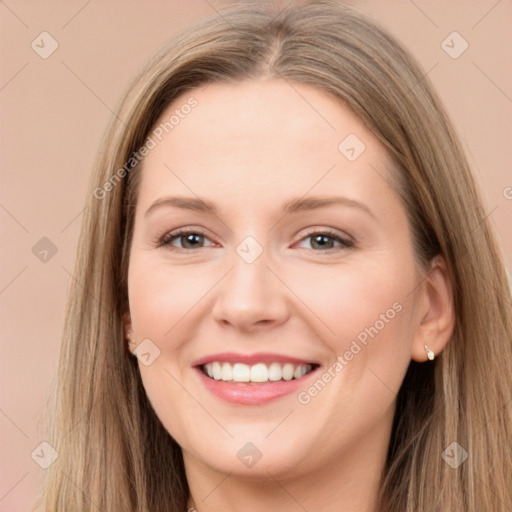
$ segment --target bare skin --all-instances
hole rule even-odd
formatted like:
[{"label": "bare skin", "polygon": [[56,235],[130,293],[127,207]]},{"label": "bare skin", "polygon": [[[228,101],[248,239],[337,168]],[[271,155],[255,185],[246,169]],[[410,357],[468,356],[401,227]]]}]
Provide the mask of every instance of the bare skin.
[{"label": "bare skin", "polygon": [[[276,80],[258,80],[235,85],[213,84],[180,97],[161,116],[163,122],[192,95],[199,103],[145,158],[137,203],[129,272],[130,313],[125,322],[132,348],[148,338],[161,352],[151,365],[139,364],[146,393],[163,425],[182,447],[191,496],[189,505],[199,511],[270,511],[377,512],[375,499],[389,443],[396,396],[411,359],[427,362],[426,344],[437,355],[447,343],[453,328],[452,292],[443,259],[436,258],[428,275],[415,260],[406,212],[393,185],[393,165],[382,145],[353,113],[328,94],[313,87]],[[211,393],[193,362],[204,356],[223,352],[247,355],[262,352],[296,357],[320,365],[296,391],[259,405],[232,404]],[[283,208],[292,199],[335,196],[345,202],[284,213]],[[211,202],[217,211],[199,211],[156,202],[174,195]],[[245,250],[263,252],[250,264],[236,250],[248,235],[254,239]],[[350,152],[337,146],[352,133],[366,146]],[[239,452],[248,443],[252,455],[262,457],[250,468]],[[157,241],[181,228],[193,233],[166,239],[166,246]],[[319,378],[325,385],[311,392]]]}]

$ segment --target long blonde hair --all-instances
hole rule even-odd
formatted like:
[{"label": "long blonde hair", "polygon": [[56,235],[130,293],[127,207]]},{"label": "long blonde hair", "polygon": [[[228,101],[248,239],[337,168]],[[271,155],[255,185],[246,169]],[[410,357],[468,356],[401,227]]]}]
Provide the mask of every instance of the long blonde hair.
[{"label": "long blonde hair", "polygon": [[[512,509],[511,403],[512,345],[511,300],[502,258],[489,225],[464,152],[441,103],[417,63],[399,43],[365,15],[336,1],[295,2],[279,14],[257,4],[238,5],[198,23],[162,49],[133,82],[105,134],[92,177],[80,237],[73,284],[69,296],[54,404],[55,411],[51,441],[60,456],[50,468],[41,501],[47,512],[123,511],[140,512],[185,512],[189,492],[180,448],[159,422],[146,396],[135,359],[127,351],[122,318],[127,309],[127,270],[137,188],[137,154],[164,108],[181,94],[209,82],[236,81],[267,76],[316,86],[350,106],[389,151],[399,169],[401,194],[413,233],[417,259],[424,264],[440,253],[447,261],[454,292],[456,327],[449,343],[432,365],[411,363],[399,393],[389,452],[380,490],[379,512],[423,512],[427,511],[508,512]],[[442,459],[442,452],[455,441],[468,453],[468,459],[455,470]]]}]

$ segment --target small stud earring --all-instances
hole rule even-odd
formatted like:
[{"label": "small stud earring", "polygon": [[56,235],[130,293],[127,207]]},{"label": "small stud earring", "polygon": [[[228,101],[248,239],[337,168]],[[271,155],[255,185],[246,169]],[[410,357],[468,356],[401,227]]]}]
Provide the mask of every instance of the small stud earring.
[{"label": "small stud earring", "polygon": [[426,349],[428,359],[432,361],[435,357],[435,355],[433,351],[429,349],[427,345],[425,345],[425,351]]}]

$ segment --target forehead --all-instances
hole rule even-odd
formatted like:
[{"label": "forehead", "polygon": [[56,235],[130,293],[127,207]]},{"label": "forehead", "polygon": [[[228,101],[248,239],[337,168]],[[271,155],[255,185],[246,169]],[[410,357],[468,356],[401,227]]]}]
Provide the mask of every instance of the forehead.
[{"label": "forehead", "polygon": [[290,83],[283,80],[248,80],[237,84],[213,83],[190,91],[182,95],[166,108],[149,134],[155,141],[155,146],[145,158],[142,168],[141,193],[148,189],[153,196],[166,182],[187,192],[186,185],[199,195],[213,190],[253,190],[254,194],[266,192],[267,196],[286,190],[298,194],[304,194],[307,188],[315,187],[317,192],[329,190],[342,180],[347,189],[358,183],[392,179],[392,162],[384,147],[351,110],[331,94],[309,84]]},{"label": "forehead", "polygon": [[[325,145],[332,148],[332,141],[340,140],[352,130],[357,131],[359,136],[371,144],[379,144],[357,116],[339,99],[325,91],[309,84],[295,83],[274,79],[245,80],[239,83],[212,83],[181,95],[168,106],[157,121],[155,129],[163,128],[163,138],[179,138],[181,143],[189,141],[193,144],[206,147],[212,145],[220,149],[225,146],[237,144],[249,146],[253,143],[252,136],[263,142],[314,142],[317,146],[321,139],[325,139]],[[187,107],[193,97],[196,104],[193,109]]]}]

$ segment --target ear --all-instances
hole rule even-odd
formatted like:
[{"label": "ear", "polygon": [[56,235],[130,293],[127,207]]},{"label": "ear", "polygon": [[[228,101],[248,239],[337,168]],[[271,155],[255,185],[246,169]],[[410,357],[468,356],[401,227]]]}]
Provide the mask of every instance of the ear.
[{"label": "ear", "polygon": [[130,313],[128,311],[123,314],[123,322],[124,328],[125,338],[127,342],[127,348],[131,354],[135,347],[135,341],[133,337],[133,331]]},{"label": "ear", "polygon": [[452,335],[455,324],[455,315],[452,285],[445,260],[442,256],[436,256],[432,261],[431,268],[426,275],[420,287],[418,302],[418,314],[411,352],[412,359],[418,362],[423,362],[428,360],[425,344],[437,356],[444,348]]}]

